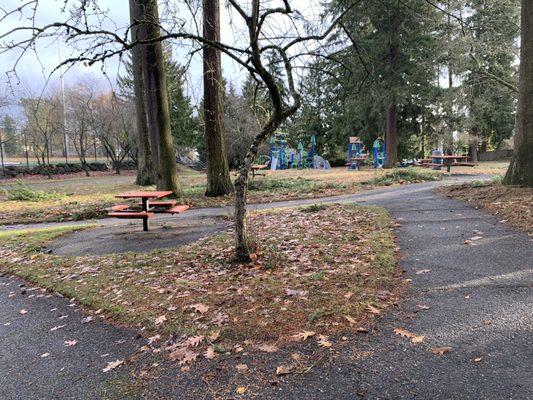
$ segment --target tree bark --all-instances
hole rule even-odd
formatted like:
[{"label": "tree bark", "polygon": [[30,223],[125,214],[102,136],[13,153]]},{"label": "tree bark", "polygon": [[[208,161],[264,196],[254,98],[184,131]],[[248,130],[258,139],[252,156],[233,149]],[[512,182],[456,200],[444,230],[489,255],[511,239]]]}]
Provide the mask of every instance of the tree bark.
[{"label": "tree bark", "polygon": [[533,3],[529,0],[521,0],[521,45],[520,66],[519,87],[518,102],[516,118],[516,132],[514,138],[514,153],[508,170],[504,179],[503,183],[509,185],[517,185],[533,187]]},{"label": "tree bark", "polygon": [[[230,176],[225,146],[223,116],[222,94],[223,86],[221,70],[221,58],[220,51],[210,46],[205,46],[203,52],[204,114],[206,151],[207,161],[207,185],[206,196],[221,196],[231,193],[233,189]],[[205,39],[212,41],[220,41],[220,7],[219,0],[203,0],[203,35]]]},{"label": "tree bark", "polygon": [[[137,172],[136,183],[142,186],[146,186],[154,184],[154,169],[152,159],[147,122],[146,112],[144,104],[144,86],[142,74],[142,50],[141,46],[134,46],[131,51],[133,82],[134,95],[135,99],[137,138]],[[135,22],[139,20],[139,7],[138,0],[129,0],[130,12],[131,36],[132,43],[138,40],[138,28]]]},{"label": "tree bark", "polygon": [[162,45],[159,40],[160,34],[157,0],[139,0],[140,20],[148,22],[140,25],[138,30],[140,39],[153,41],[141,47],[142,73],[143,78],[148,131],[151,139],[151,152],[156,168],[156,184],[158,189],[172,191],[177,198],[183,195],[178,177],[170,125],[170,118],[163,60]]},{"label": "tree bark", "polygon": [[[386,148],[386,159],[384,164],[384,168],[393,168],[398,161],[397,150],[397,110],[396,99],[394,93],[390,93],[390,101],[387,112],[386,119],[386,136],[385,140]],[[398,59],[398,55],[400,46],[400,33],[399,35],[400,22],[393,17],[389,47],[389,78],[390,82],[389,91],[393,91]]]}]

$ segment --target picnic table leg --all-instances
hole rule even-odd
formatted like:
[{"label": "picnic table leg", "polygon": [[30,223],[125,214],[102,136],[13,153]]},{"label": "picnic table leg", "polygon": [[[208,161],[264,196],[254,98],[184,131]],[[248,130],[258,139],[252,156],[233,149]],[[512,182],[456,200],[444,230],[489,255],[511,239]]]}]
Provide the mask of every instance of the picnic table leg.
[{"label": "picnic table leg", "polygon": [[[143,197],[142,200],[142,209],[144,212],[148,212],[148,199]],[[146,216],[144,219],[143,217],[143,231],[147,231],[149,230],[148,219]]]}]

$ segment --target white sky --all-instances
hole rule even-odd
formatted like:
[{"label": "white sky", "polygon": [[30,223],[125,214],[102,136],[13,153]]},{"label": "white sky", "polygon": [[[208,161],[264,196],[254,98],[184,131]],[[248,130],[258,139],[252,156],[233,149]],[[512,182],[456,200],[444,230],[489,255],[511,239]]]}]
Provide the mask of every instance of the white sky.
[{"label": "white sky", "polygon": [[[32,52],[28,53],[19,61],[16,70],[20,83],[12,76],[10,80],[12,87],[21,94],[34,93],[39,93],[45,85],[52,69],[60,62],[58,41],[52,38],[41,41],[37,50],[38,56]],[[98,4],[102,10],[108,10],[109,20],[104,21],[103,26],[107,29],[123,32],[124,28],[129,25],[129,13],[128,0],[99,0]],[[102,72],[102,67],[113,83],[117,74],[122,72],[118,57],[107,61],[105,65],[97,64],[91,67],[86,67],[79,64],[64,74],[66,86],[80,77],[93,74],[96,78],[104,80]],[[225,0],[221,0],[221,31],[222,41],[226,43],[232,43],[236,33],[245,28],[243,21],[235,12],[229,13]],[[38,25],[66,19],[68,12],[60,12],[65,0],[40,0],[37,18]],[[202,92],[202,67],[200,55],[196,55],[189,69],[187,93],[195,104],[200,100]],[[226,79],[231,81],[238,87],[246,75],[238,65],[227,57],[223,55],[222,61],[223,73]],[[292,0],[291,5],[307,17],[316,16],[321,12],[320,0]],[[12,68],[19,54],[16,50],[0,55],[0,90],[7,82],[6,72]],[[24,18],[28,16],[27,12],[22,18],[11,18],[0,27],[0,34],[17,26],[26,26],[30,21]],[[28,0],[0,0],[0,9],[12,10]],[[187,49],[174,46],[175,51],[174,58],[181,63],[185,63],[187,55]],[[63,58],[73,54],[73,50],[63,44],[62,48]],[[55,73],[47,87],[52,87],[58,84],[59,73]],[[176,14],[180,16],[190,15],[183,7],[183,3],[179,2],[181,7]],[[282,3],[278,0],[271,0],[274,6],[277,2]],[[248,3],[242,0],[238,3]],[[76,3],[70,0],[69,4]]]}]

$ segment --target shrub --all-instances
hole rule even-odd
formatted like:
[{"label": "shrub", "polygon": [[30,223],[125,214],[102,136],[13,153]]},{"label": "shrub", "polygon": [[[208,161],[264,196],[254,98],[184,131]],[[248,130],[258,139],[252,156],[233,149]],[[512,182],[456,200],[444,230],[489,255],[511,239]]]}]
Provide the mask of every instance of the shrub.
[{"label": "shrub", "polygon": [[60,199],[64,197],[62,194],[51,192],[47,192],[39,190],[34,190],[29,187],[22,182],[19,181],[14,185],[10,189],[6,191],[8,200],[21,201],[28,201],[37,202]]},{"label": "shrub", "polygon": [[413,168],[407,168],[403,169],[399,169],[393,170],[379,177],[373,179],[364,183],[366,185],[388,186],[397,183],[409,183],[427,181],[435,181],[442,180],[442,176],[440,173],[428,170],[421,170]]}]

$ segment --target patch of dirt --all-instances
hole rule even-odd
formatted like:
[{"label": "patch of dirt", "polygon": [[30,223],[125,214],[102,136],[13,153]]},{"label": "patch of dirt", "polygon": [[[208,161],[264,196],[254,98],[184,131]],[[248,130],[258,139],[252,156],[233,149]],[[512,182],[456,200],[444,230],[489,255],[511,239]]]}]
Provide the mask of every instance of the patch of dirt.
[{"label": "patch of dirt", "polygon": [[530,235],[533,235],[533,188],[505,186],[498,183],[492,183],[485,185],[470,184],[455,186],[443,187],[436,189],[437,193],[448,197],[465,201],[471,204],[477,208],[483,208],[492,214],[496,215],[500,218],[500,222],[508,223],[513,226],[526,232]]}]

